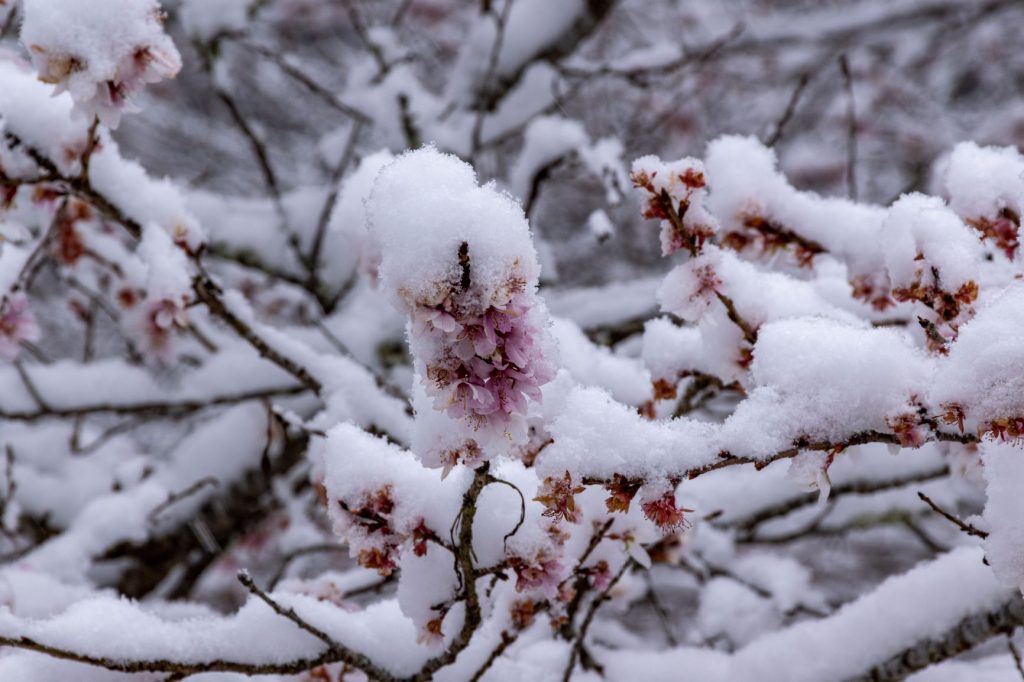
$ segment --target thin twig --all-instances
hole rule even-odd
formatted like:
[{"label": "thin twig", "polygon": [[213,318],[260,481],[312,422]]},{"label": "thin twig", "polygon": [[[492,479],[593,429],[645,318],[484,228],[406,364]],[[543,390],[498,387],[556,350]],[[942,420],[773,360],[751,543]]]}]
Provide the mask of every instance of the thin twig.
[{"label": "thin twig", "polygon": [[609,600],[611,591],[633,563],[633,559],[627,559],[619,570],[609,583],[605,590],[592,601],[581,625],[574,644],[571,650],[570,657],[562,678],[563,682],[568,682],[584,647],[586,636],[597,612],[604,603]]},{"label": "thin twig", "polygon": [[261,356],[269,360],[294,376],[305,386],[319,396],[323,386],[308,370],[275,349],[232,311],[219,295],[219,289],[204,272],[193,279],[193,289],[198,299],[204,303],[211,312],[222,320],[258,351]]},{"label": "thin twig", "polygon": [[514,528],[504,536],[503,545],[507,551],[507,543],[508,539],[514,536],[518,532],[525,520],[525,498],[522,492],[518,487],[509,481],[492,476],[490,476],[487,482],[505,485],[513,489],[518,495],[520,499],[520,517]]},{"label": "thin twig", "polygon": [[281,565],[269,582],[270,589],[273,590],[284,577],[288,569],[293,562],[301,557],[319,553],[327,553],[344,552],[348,549],[339,543],[323,543],[300,548],[288,553],[283,559]]},{"label": "thin twig", "polygon": [[797,105],[804,91],[810,80],[810,74],[804,73],[800,77],[788,101],[785,109],[782,115],[776,122],[773,128],[773,131],[765,141],[766,147],[773,147],[778,143],[782,136],[786,126],[792,118],[796,110]]},{"label": "thin twig", "polygon": [[[855,434],[843,441],[828,441],[812,442],[805,439],[796,439],[791,447],[763,457],[738,457],[723,451],[718,460],[677,472],[667,473],[666,477],[676,479],[693,479],[708,473],[733,466],[748,464],[753,464],[757,469],[761,469],[776,461],[793,458],[803,451],[841,451],[851,447],[873,443],[900,444],[900,437],[895,434],[873,431],[863,431]],[[933,430],[925,441],[952,442],[967,444],[980,442],[978,437],[968,433],[962,434]],[[607,485],[617,482],[610,479],[594,476],[584,476],[582,480],[584,485]],[[641,477],[626,478],[626,483],[643,485],[645,479]]]},{"label": "thin twig", "polygon": [[282,192],[265,144],[243,115],[232,95],[225,90],[218,87],[216,91],[216,95],[226,107],[237,127],[248,141],[272,200],[282,228],[287,237],[287,241],[298,260],[306,266],[307,270],[311,270],[310,264],[302,252],[301,245],[297,234],[292,231],[284,205]]},{"label": "thin twig", "polygon": [[676,647],[680,644],[671,627],[671,622],[668,611],[661,602],[656,592],[653,580],[649,571],[643,571],[643,577],[647,585],[647,593],[646,598],[651,605],[660,622],[668,644],[672,647]]},{"label": "thin twig", "polygon": [[17,24],[17,18],[19,6],[18,4],[14,4],[11,8],[10,12],[2,27],[0,27],[0,40],[5,39],[8,35],[13,27]]},{"label": "thin twig", "polygon": [[290,620],[303,630],[318,638],[328,646],[329,650],[338,651],[343,649],[342,645],[320,629],[303,619],[290,607],[284,607],[274,600],[264,591],[257,586],[249,574],[243,570],[238,573],[238,579],[250,592],[268,605],[276,613]]},{"label": "thin twig", "polygon": [[342,176],[352,160],[357,142],[362,129],[362,122],[356,119],[353,123],[343,154],[337,165],[333,168],[330,180],[330,190],[321,210],[309,255],[308,260],[311,265],[309,286],[315,289],[317,285],[321,254],[324,238],[340,193]]},{"label": "thin twig", "polygon": [[[829,499],[836,499],[848,495],[866,495],[945,477],[950,474],[949,466],[944,465],[936,469],[887,480],[875,481],[855,481],[834,485],[830,491]],[[820,495],[814,492],[789,499],[759,510],[745,517],[726,524],[742,531],[751,532],[763,523],[789,514],[794,511],[817,503]]]},{"label": "thin twig", "polygon": [[198,480],[183,490],[169,494],[165,501],[151,510],[147,518],[152,524],[161,513],[178,502],[195,494],[207,486],[218,487],[219,481],[216,477],[208,476]]},{"label": "thin twig", "polygon": [[297,395],[306,391],[306,387],[293,385],[279,388],[262,389],[235,394],[215,395],[202,398],[177,401],[143,401],[135,403],[100,403],[65,406],[49,406],[33,411],[0,411],[0,420],[31,422],[54,418],[65,418],[99,414],[129,415],[152,418],[179,419],[205,409],[274,397],[285,397]]},{"label": "thin twig", "polygon": [[1013,659],[1014,663],[1019,675],[1024,681],[1024,663],[1023,665],[1021,655],[1013,640],[1013,634],[1012,631],[1007,633],[1007,643],[1008,649]]},{"label": "thin twig", "polygon": [[90,162],[93,154],[99,143],[99,138],[97,132],[99,124],[99,118],[95,116],[87,132],[87,145],[81,157],[81,163],[80,180],[85,184],[89,183]]},{"label": "thin twig", "polygon": [[[487,68],[480,87],[482,91],[486,91],[495,77],[504,40],[505,30],[509,14],[514,0],[505,0],[504,4],[500,13],[496,18],[496,31],[495,36],[488,59]],[[489,110],[493,109],[493,98],[478,97],[478,103],[471,135],[471,148],[470,159],[475,158],[481,148],[483,124]],[[490,106],[485,105],[486,101]]]},{"label": "thin twig", "polygon": [[988,533],[977,528],[971,524],[965,522],[940,507],[929,497],[925,493],[918,491],[917,496],[924,502],[935,512],[955,525],[966,534],[983,539],[988,537]]}]

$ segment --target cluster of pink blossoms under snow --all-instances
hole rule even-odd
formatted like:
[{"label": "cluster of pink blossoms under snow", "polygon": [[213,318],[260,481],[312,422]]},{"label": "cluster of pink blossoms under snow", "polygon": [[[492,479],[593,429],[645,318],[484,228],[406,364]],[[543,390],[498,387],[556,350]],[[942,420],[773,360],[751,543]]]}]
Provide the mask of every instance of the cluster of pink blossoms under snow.
[{"label": "cluster of pink blossoms under snow", "polygon": [[77,0],[27,0],[21,38],[28,49],[40,80],[56,86],[55,93],[69,92],[77,109],[90,118],[95,116],[110,129],[118,126],[122,112],[135,110],[130,98],[147,84],[174,77],[181,68],[181,58],[172,41],[163,31],[163,13],[155,0],[109,0],[101,5]]},{"label": "cluster of pink blossoms under snow", "polygon": [[409,342],[422,392],[417,392],[417,415],[412,446],[426,466],[448,470],[459,463],[474,467],[528,441],[527,419],[533,404],[541,399],[541,387],[553,379],[557,370],[546,308],[536,293],[540,270],[525,214],[515,200],[491,184],[479,185],[473,168],[457,158],[427,147],[402,155],[379,172],[366,205],[370,231],[381,256],[381,285],[391,294],[393,304],[410,317]]},{"label": "cluster of pink blossoms under snow", "polygon": [[512,279],[499,296],[486,307],[474,303],[471,296],[454,292],[438,306],[418,306],[414,312],[413,346],[428,352],[418,356],[425,362],[426,372],[423,382],[437,409],[444,411],[454,419],[466,421],[474,432],[482,432],[484,437],[512,432],[527,413],[528,399],[539,400],[541,386],[553,378],[556,369],[545,355],[541,338],[543,332],[532,313],[533,296],[522,279]]}]

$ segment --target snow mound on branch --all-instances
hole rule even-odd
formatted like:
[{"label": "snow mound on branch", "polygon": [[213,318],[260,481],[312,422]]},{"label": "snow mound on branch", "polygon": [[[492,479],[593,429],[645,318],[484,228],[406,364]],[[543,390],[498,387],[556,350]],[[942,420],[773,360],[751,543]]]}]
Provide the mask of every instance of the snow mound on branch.
[{"label": "snow mound on branch", "polygon": [[664,478],[714,461],[718,450],[715,441],[717,427],[712,424],[680,418],[669,422],[653,422],[643,418],[635,410],[616,402],[605,391],[594,388],[575,388],[567,398],[563,414],[552,423],[549,429],[554,442],[543,451],[537,463],[539,473],[544,476],[557,476],[568,470],[582,475],[611,479],[615,473],[630,477]]},{"label": "snow mound on branch", "polygon": [[912,410],[910,402],[914,396],[923,396],[933,366],[924,352],[914,346],[904,334],[888,329],[863,329],[827,319],[801,318],[770,323],[760,329],[751,370],[754,389],[724,424],[723,445],[734,455],[767,456],[792,446],[794,440],[805,437],[815,441],[841,442],[858,433],[871,430],[890,431],[888,421]]},{"label": "snow mound on branch", "polygon": [[880,258],[878,237],[885,214],[884,209],[839,198],[828,198],[795,189],[778,169],[775,153],[753,137],[724,136],[710,143],[704,160],[711,191],[707,207],[720,220],[724,231],[741,228],[748,217],[758,217],[777,224],[819,244],[848,263],[853,274],[874,270]]}]

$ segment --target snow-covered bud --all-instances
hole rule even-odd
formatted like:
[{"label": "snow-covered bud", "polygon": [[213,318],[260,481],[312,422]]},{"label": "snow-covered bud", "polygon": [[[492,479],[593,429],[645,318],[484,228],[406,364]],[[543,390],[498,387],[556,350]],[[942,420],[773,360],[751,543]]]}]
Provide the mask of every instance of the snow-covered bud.
[{"label": "snow-covered bud", "polygon": [[1014,147],[980,147],[972,142],[964,142],[955,147],[942,173],[942,184],[951,208],[985,239],[996,246],[1010,261],[1016,257],[1020,243],[1021,214],[1024,209],[1024,156]]},{"label": "snow-covered bud", "polygon": [[935,314],[937,324],[952,323],[974,314],[971,305],[978,297],[977,273],[984,258],[984,252],[977,237],[941,199],[913,194],[902,197],[890,209],[882,230],[887,248],[885,255],[887,268],[893,285],[893,297],[899,301],[917,301]]},{"label": "snow-covered bud", "polygon": [[109,128],[117,128],[123,111],[134,111],[130,98],[146,84],[174,77],[181,68],[181,58],[172,41],[163,31],[163,15],[156,0],[106,0],[102,3],[73,0],[26,0],[21,38],[32,59],[40,80],[56,86],[56,93],[69,91],[77,109],[90,118],[96,116]]},{"label": "snow-covered bud", "polygon": [[[380,247],[382,284],[396,306],[410,316],[409,340],[418,376],[433,407],[449,417],[442,423],[430,418],[420,420],[420,426],[448,433],[419,453],[430,466],[452,466],[453,444],[464,450],[468,437],[485,451],[462,463],[475,464],[526,438],[525,418],[531,401],[540,401],[540,387],[552,379],[555,371],[547,311],[535,293],[540,270],[526,219],[517,203],[491,185],[478,186],[473,168],[456,158],[426,147],[406,154],[380,172],[367,206],[371,230]],[[459,438],[452,439],[451,419],[459,423]]]}]

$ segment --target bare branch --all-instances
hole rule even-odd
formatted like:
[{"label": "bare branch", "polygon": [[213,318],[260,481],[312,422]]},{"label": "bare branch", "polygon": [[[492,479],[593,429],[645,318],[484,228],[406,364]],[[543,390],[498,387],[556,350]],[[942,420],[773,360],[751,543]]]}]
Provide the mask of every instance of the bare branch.
[{"label": "bare branch", "polygon": [[918,491],[917,496],[924,502],[935,512],[955,525],[966,534],[983,539],[988,537],[988,533],[977,528],[971,524],[965,522],[940,507],[929,497],[925,493]]}]

